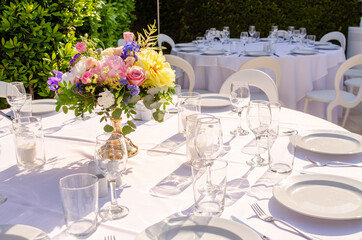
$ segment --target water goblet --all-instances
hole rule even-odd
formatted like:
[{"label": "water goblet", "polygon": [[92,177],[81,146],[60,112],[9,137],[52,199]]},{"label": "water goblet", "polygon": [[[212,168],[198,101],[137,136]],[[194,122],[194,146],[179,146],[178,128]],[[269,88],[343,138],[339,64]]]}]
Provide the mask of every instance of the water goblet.
[{"label": "water goblet", "polygon": [[236,108],[238,114],[239,120],[239,121],[238,125],[236,129],[230,132],[232,135],[239,136],[243,136],[248,134],[249,132],[245,130],[242,128],[241,121],[242,117],[241,117],[243,109],[247,107],[250,101],[250,93],[249,86],[247,82],[240,82],[236,81],[231,83],[231,89],[230,96],[229,96],[231,104]]},{"label": "water goblet", "polygon": [[6,85],[6,98],[8,103],[11,107],[11,109],[13,113],[13,117],[16,118],[20,117],[20,110],[24,104],[26,99],[26,92],[24,86],[22,82],[12,82]]},{"label": "water goblet", "polygon": [[305,36],[306,38],[307,32],[306,28],[303,28],[303,27],[299,29],[300,31],[300,39],[302,46],[304,42],[304,40]]},{"label": "water goblet", "polygon": [[111,201],[110,205],[105,207],[100,210],[100,215],[103,219],[112,220],[119,219],[127,216],[129,211],[127,207],[118,204],[115,192],[116,184],[116,180],[122,175],[123,171],[125,171],[128,158],[127,148],[124,137],[118,133],[105,133],[100,135],[96,139],[95,154],[94,159],[96,164],[100,170],[105,176],[109,182],[111,191]]},{"label": "water goblet", "polygon": [[293,36],[292,37],[294,42],[297,42],[295,43],[299,44],[300,38],[300,30],[293,30]]},{"label": "water goblet", "polygon": [[250,27],[249,25],[249,33],[251,38],[253,39],[253,37],[256,31],[255,26],[251,25]]},{"label": "water goblet", "polygon": [[272,26],[271,31],[272,31],[276,33],[278,30],[278,26]]},{"label": "water goblet", "polygon": [[268,164],[267,160],[261,157],[260,152],[260,140],[262,136],[268,129],[271,123],[271,113],[270,106],[269,102],[260,100],[253,100],[250,101],[247,113],[247,120],[250,130],[255,134],[256,140],[256,145],[257,149],[254,157],[246,162],[249,165],[257,167],[264,166]]},{"label": "water goblet", "polygon": [[248,32],[241,32],[240,37],[240,38],[243,48],[242,52],[244,55],[245,51],[245,45],[248,39]]},{"label": "water goblet", "polygon": [[224,30],[223,30],[219,32],[219,38],[221,42],[222,46],[222,50],[224,50],[224,46],[225,40],[227,40],[228,33]]},{"label": "water goblet", "polygon": [[223,32],[224,30],[227,34],[227,39],[230,39],[230,30],[229,26],[224,26],[223,28]]},{"label": "water goblet", "polygon": [[287,30],[289,37],[289,44],[292,44],[292,39],[294,28],[294,26],[288,26],[288,32]]},{"label": "water goblet", "polygon": [[213,194],[215,188],[211,181],[210,171],[210,167],[213,165],[213,161],[218,158],[223,150],[223,140],[220,119],[213,116],[209,117],[204,117],[197,120],[195,137],[194,141],[195,145],[195,150],[199,158],[191,163],[195,166],[202,167],[207,167],[207,173],[206,184],[201,191],[205,194]]}]

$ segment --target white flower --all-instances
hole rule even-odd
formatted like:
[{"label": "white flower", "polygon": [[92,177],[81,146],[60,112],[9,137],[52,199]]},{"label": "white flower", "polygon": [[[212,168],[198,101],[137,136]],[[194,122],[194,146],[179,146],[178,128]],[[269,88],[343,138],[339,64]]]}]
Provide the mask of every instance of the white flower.
[{"label": "white flower", "polygon": [[82,74],[86,71],[86,59],[84,58],[82,59],[72,68],[71,72],[77,76],[79,78],[81,78]]},{"label": "white flower", "polygon": [[108,108],[112,106],[115,102],[115,99],[113,94],[112,94],[108,89],[103,92],[99,94],[100,96],[97,101],[100,106],[104,108]]},{"label": "white flower", "polygon": [[76,77],[76,75],[72,72],[67,72],[63,74],[62,77],[62,81],[66,82],[67,83],[71,82],[72,84],[73,82]]}]

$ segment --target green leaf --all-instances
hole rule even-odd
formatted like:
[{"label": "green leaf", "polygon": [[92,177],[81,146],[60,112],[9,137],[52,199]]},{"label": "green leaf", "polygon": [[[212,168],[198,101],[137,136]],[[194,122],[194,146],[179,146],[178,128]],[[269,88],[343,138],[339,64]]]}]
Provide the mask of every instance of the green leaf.
[{"label": "green leaf", "polygon": [[68,112],[68,107],[67,106],[63,106],[63,108],[62,108],[64,113],[67,114]]},{"label": "green leaf", "polygon": [[108,124],[104,126],[104,131],[107,132],[112,132],[113,131],[113,127],[110,125]]},{"label": "green leaf", "polygon": [[116,108],[112,113],[112,118],[117,119],[119,119],[120,118],[122,113],[122,109],[118,108]]},{"label": "green leaf", "polygon": [[132,132],[134,132],[134,129],[129,126],[128,127],[127,125],[122,128],[122,133],[124,136]]},{"label": "green leaf", "polygon": [[127,124],[131,127],[135,129],[136,127],[136,125],[131,121],[127,121]]},{"label": "green leaf", "polygon": [[165,114],[165,112],[164,111],[160,111],[158,108],[153,114],[153,117],[156,121],[161,122],[163,121]]}]

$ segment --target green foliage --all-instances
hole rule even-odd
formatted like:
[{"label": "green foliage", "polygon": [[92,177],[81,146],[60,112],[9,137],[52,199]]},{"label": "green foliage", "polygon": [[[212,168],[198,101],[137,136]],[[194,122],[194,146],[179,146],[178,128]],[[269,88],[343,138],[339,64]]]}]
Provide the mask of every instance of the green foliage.
[{"label": "green foliage", "polygon": [[[161,32],[170,36],[177,42],[185,42],[193,40],[198,36],[203,36],[206,29],[213,27],[220,29],[224,26],[229,26],[231,30],[231,37],[236,38],[240,38],[240,32],[247,30],[249,25],[255,25],[257,30],[261,32],[262,37],[267,36],[272,26],[276,25],[281,29],[286,30],[289,25],[293,25],[297,28],[306,27],[308,33],[314,33],[318,39],[328,32],[335,31],[342,31],[348,38],[348,26],[358,26],[360,19],[359,14],[358,1],[354,0],[307,0],[303,1],[287,0],[226,0],[222,1],[212,0],[187,0],[183,1],[163,0],[160,3],[160,28]],[[139,25],[157,18],[157,6],[156,1],[149,2],[140,0],[136,2],[137,20],[134,27],[136,30]]]},{"label": "green foliage", "polygon": [[[69,71],[69,62],[75,53],[73,47],[80,37],[88,33],[90,38],[99,38],[107,44],[115,46],[123,31],[127,30],[135,18],[132,13],[134,6],[134,0],[64,0],[60,1],[56,0],[39,1],[35,0],[1,0],[0,9],[0,81],[22,81],[29,92],[36,98],[54,98],[54,92],[49,90],[47,83],[48,77],[53,76],[52,70]],[[7,106],[6,100],[0,99],[0,109]]]}]

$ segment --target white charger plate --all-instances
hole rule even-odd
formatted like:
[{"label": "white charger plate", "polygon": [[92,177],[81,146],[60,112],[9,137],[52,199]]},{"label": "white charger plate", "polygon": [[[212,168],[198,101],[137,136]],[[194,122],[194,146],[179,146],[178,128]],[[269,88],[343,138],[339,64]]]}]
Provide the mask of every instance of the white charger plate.
[{"label": "white charger plate", "polygon": [[40,115],[50,113],[52,113],[56,111],[56,100],[54,99],[38,99],[32,101],[32,114],[35,115]]},{"label": "white charger plate", "polygon": [[200,51],[200,49],[196,47],[181,47],[183,48],[179,48],[179,51],[187,52],[191,52]]},{"label": "white charger plate", "polygon": [[324,42],[316,41],[315,44],[315,46],[323,46],[330,45],[330,42]]},{"label": "white charger plate", "polygon": [[306,55],[313,55],[318,53],[318,51],[310,49],[293,49],[291,52],[295,54]]},{"label": "white charger plate", "polygon": [[264,51],[247,51],[246,50],[245,55],[252,56],[269,56],[272,55],[268,52]]},{"label": "white charger plate", "polygon": [[354,154],[362,152],[362,136],[354,133],[348,132],[328,130],[316,130],[312,131],[299,132],[295,139],[295,145],[300,148],[310,151],[318,153],[337,155],[350,154]]},{"label": "white charger plate", "polygon": [[205,55],[223,55],[225,52],[221,50],[205,50],[207,51],[203,51],[202,54]]},{"label": "white charger plate", "polygon": [[201,94],[201,107],[223,107],[228,106],[231,104],[228,95],[222,94],[214,94],[210,93],[212,94]]},{"label": "white charger plate", "polygon": [[174,45],[177,47],[191,47],[196,45],[193,43],[178,43]]},{"label": "white charger plate", "polygon": [[362,183],[359,181],[345,177],[322,174],[305,174],[303,175],[296,175],[288,178],[277,184],[273,188],[273,194],[277,201],[286,207],[301,214],[313,217],[334,220],[339,220],[362,219]]},{"label": "white charger plate", "polygon": [[174,239],[172,240],[191,239],[220,240],[240,240],[244,239],[253,240],[260,240],[259,235],[251,229],[245,225],[231,220],[216,217],[194,216],[184,217],[170,219],[166,219],[147,228],[136,236],[135,240],[151,240],[149,239],[165,240]]},{"label": "white charger plate", "polygon": [[322,45],[320,46],[315,46],[316,49],[325,50],[338,50],[340,47],[336,45]]},{"label": "white charger plate", "polygon": [[3,240],[46,240],[50,239],[47,235],[46,233],[39,229],[31,226],[18,224],[3,224],[5,225],[0,225],[0,239]]}]

